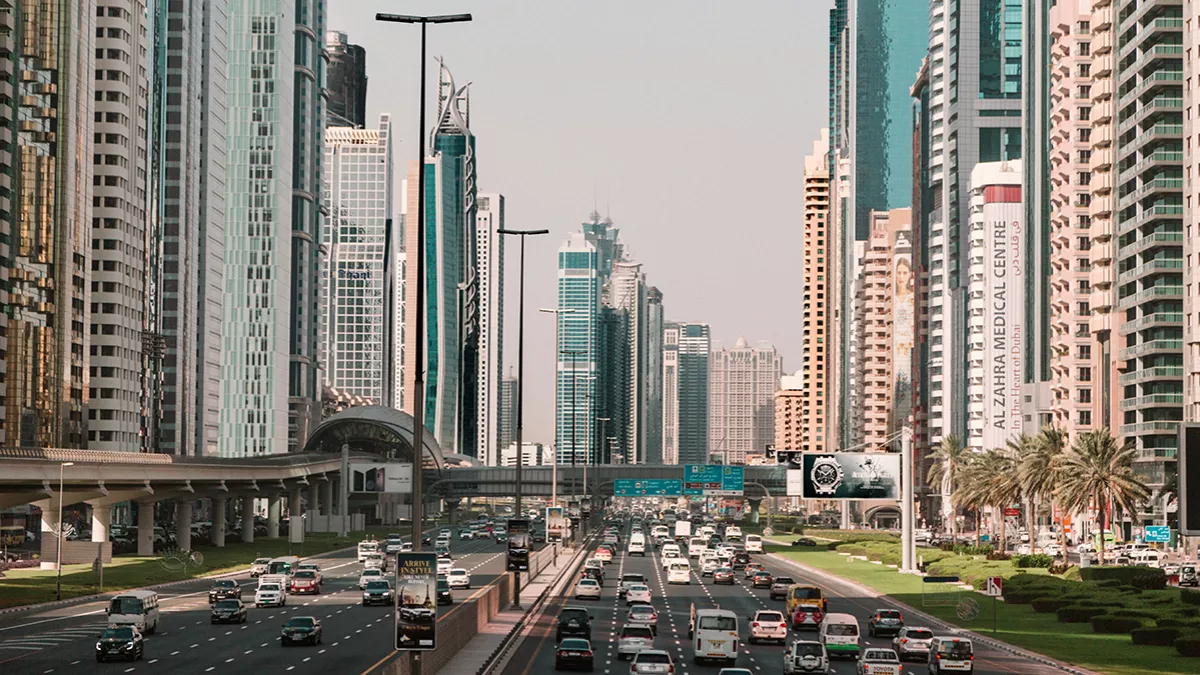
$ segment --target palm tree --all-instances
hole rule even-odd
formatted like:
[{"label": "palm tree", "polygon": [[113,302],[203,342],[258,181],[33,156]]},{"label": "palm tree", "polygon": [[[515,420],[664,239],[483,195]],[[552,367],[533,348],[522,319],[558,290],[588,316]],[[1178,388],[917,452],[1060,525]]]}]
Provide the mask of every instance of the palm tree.
[{"label": "palm tree", "polygon": [[1007,448],[1001,448],[975,454],[964,470],[961,491],[963,504],[972,506],[977,510],[987,507],[992,509],[998,514],[994,521],[999,524],[999,550],[1005,550],[1007,538],[1006,528],[1003,519],[1003,511],[1006,506],[1020,499],[1021,493],[1017,469],[1017,454]]},{"label": "palm tree", "polygon": [[1102,562],[1104,551],[1104,531],[1111,518],[1110,505],[1114,505],[1127,513],[1135,513],[1137,506],[1149,497],[1149,490],[1133,471],[1133,463],[1138,453],[1131,444],[1120,444],[1105,427],[1098,430],[1079,434],[1062,459],[1060,477],[1055,494],[1064,508],[1081,511],[1095,504],[1099,514],[1100,523],[1099,554]]},{"label": "palm tree", "polygon": [[[1053,504],[1053,491],[1057,481],[1057,475],[1065,442],[1065,434],[1058,428],[1052,425],[1045,425],[1036,437],[1022,436],[1027,442],[1022,444],[1018,467],[1018,476],[1021,488],[1027,499],[1035,505],[1034,512],[1047,502]],[[1030,525],[1031,536],[1036,535],[1036,519]],[[1065,531],[1062,535],[1065,540]]]},{"label": "palm tree", "polygon": [[931,462],[926,479],[930,486],[938,486],[943,499],[950,505],[950,531],[952,539],[956,537],[956,500],[960,474],[969,459],[968,452],[956,435],[950,435],[943,438],[939,446],[930,456]]},{"label": "palm tree", "polygon": [[1032,537],[1036,530],[1036,520],[1040,505],[1036,493],[1026,489],[1025,472],[1025,464],[1029,459],[1037,454],[1038,438],[1024,433],[1009,439],[1006,443],[1007,451],[1015,456],[1017,464],[1017,480],[1024,496],[1025,516],[1025,526]]}]

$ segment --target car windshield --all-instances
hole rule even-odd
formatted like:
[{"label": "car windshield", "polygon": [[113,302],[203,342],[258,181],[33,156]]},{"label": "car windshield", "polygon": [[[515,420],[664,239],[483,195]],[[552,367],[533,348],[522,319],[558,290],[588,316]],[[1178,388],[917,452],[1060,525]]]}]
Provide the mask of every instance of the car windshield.
[{"label": "car windshield", "polygon": [[938,652],[944,656],[959,658],[970,656],[972,653],[972,649],[970,643],[962,642],[943,642],[939,647]]},{"label": "car windshield", "polygon": [[623,574],[621,580],[623,582],[645,582],[645,576],[641,574]]},{"label": "car windshield", "polygon": [[559,646],[560,650],[590,650],[590,644],[587,640],[575,638],[569,638],[562,641]]},{"label": "car windshield", "polygon": [[133,632],[132,628],[126,627],[117,627],[115,628],[107,628],[102,634],[102,639],[131,639],[133,636]]},{"label": "car windshield", "polygon": [[304,570],[297,572],[294,576],[294,578],[299,579],[315,579],[316,577],[315,572],[308,570]]},{"label": "car windshield", "polygon": [[232,580],[219,580],[213,583],[214,588],[223,588],[221,589],[235,588],[237,584]]},{"label": "car windshield", "polygon": [[881,610],[877,612],[880,618],[885,619],[900,619],[901,615],[899,611],[895,610]]},{"label": "car windshield", "polygon": [[821,593],[820,589],[808,587],[798,588],[792,590],[792,597],[796,599],[821,599]]},{"label": "car windshield", "polygon": [[651,606],[645,605],[636,605],[629,610],[629,614],[635,616],[642,615],[649,616],[653,614],[655,610]]},{"label": "car windshield", "polygon": [[917,630],[910,629],[905,635],[906,638],[914,640],[927,640],[932,639],[933,635],[931,631],[922,629],[915,629]]},{"label": "car windshield", "polygon": [[561,612],[559,616],[560,621],[568,621],[572,620],[579,621],[588,621],[588,614],[586,610],[580,609],[566,609]]},{"label": "car windshield", "polygon": [[142,603],[138,598],[128,597],[113,598],[110,604],[110,614],[138,614],[142,613]]},{"label": "car windshield", "polygon": [[239,608],[240,603],[236,600],[223,600],[216,603],[216,608],[221,609],[228,609],[235,610]]},{"label": "car windshield", "polygon": [[822,645],[815,643],[793,643],[793,654],[800,657],[807,656],[822,656]]},{"label": "car windshield", "polygon": [[387,581],[372,581],[367,584],[366,589],[369,590],[386,590],[391,587]]},{"label": "car windshield", "polygon": [[313,627],[315,624],[315,620],[310,617],[296,617],[289,620],[286,625],[289,627]]},{"label": "car windshield", "polygon": [[258,591],[279,591],[281,587],[277,584],[264,584],[259,587]]},{"label": "car windshield", "polygon": [[826,635],[841,636],[858,636],[858,626],[854,624],[830,624],[826,630]]},{"label": "car windshield", "polygon": [[622,638],[642,638],[650,640],[654,639],[653,633],[649,627],[641,626],[634,626],[628,625],[623,628],[622,634]]},{"label": "car windshield", "polygon": [[867,650],[864,656],[864,660],[883,661],[897,661],[898,659],[895,653],[890,650]]},{"label": "car windshield", "polygon": [[793,579],[789,577],[775,577],[774,581],[775,585],[789,585],[794,583]]},{"label": "car windshield", "polygon": [[755,618],[756,621],[777,621],[781,622],[785,619],[782,614],[778,612],[760,612]]},{"label": "car windshield", "polygon": [[580,586],[597,586],[598,582],[596,580],[588,578],[590,579],[584,579],[580,581]]},{"label": "car windshield", "polygon": [[649,590],[648,586],[644,585],[633,585],[629,587],[629,592],[648,592]]},{"label": "car windshield", "polygon": [[270,558],[256,558],[253,564],[258,565],[265,565],[270,562]]},{"label": "car windshield", "polygon": [[365,570],[362,574],[362,576],[370,577],[375,576],[382,576],[382,571],[375,569],[370,570]]},{"label": "car windshield", "polygon": [[737,622],[735,618],[724,616],[707,616],[701,618],[699,622],[699,629],[704,630],[737,631]]},{"label": "car windshield", "polygon": [[671,663],[670,658],[666,653],[658,652],[641,652],[635,656],[634,664],[667,664]]}]

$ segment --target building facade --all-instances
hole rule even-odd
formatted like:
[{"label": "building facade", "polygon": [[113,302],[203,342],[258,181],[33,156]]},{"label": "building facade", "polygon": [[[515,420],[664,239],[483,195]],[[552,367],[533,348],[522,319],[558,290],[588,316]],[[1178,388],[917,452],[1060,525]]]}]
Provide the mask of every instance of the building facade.
[{"label": "building facade", "polygon": [[765,343],[750,347],[744,338],[739,338],[734,347],[715,350],[711,353],[709,383],[709,452],[712,458],[728,464],[744,464],[746,455],[764,452],[766,445],[774,443],[774,398],[782,372],[782,360],[775,348]]},{"label": "building facade", "polygon": [[703,464],[709,460],[709,388],[711,345],[709,325],[703,323],[667,322],[664,326],[662,341],[663,346],[662,359],[663,374],[662,421],[663,464]]},{"label": "building facade", "polygon": [[[798,395],[787,395],[800,398],[799,423],[808,431],[803,437],[803,450],[824,453],[827,441],[834,439],[831,419],[827,416],[831,349],[829,328],[832,316],[829,292],[833,281],[830,262],[833,256],[829,240],[830,186],[828,129],[822,129],[820,138],[813,143],[813,153],[805,158],[803,293],[802,330],[802,367],[795,376],[802,378],[801,386],[786,391],[800,391]],[[776,440],[780,436],[777,419]]]},{"label": "building facade", "polygon": [[577,465],[591,461],[587,451],[595,432],[595,416],[591,415],[588,400],[596,396],[597,384],[600,313],[600,252],[584,233],[572,233],[558,251],[557,316],[556,408],[557,412],[555,442],[559,463]]},{"label": "building facade", "polygon": [[774,445],[777,451],[800,450],[806,452],[817,452],[812,449],[815,444],[813,436],[806,424],[806,405],[808,401],[805,390],[808,380],[802,370],[793,375],[783,375],[780,379],[779,389],[775,392],[774,403],[775,418],[774,429]]},{"label": "building facade", "polygon": [[500,442],[498,447],[506,447],[515,441],[516,435],[517,414],[516,405],[519,382],[511,370],[501,381],[499,412],[500,422],[499,426]]},{"label": "building facade", "polygon": [[325,49],[328,56],[327,86],[328,92],[327,122],[328,126],[344,126],[362,129],[366,124],[366,96],[367,92],[366,53],[363,47],[349,43],[346,32],[330,30],[325,33]]},{"label": "building facade", "polygon": [[325,324],[319,360],[323,369],[324,385],[379,405],[388,405],[392,381],[387,359],[389,339],[389,272],[388,247],[392,224],[393,147],[390,115],[384,113],[374,129],[331,127],[325,128],[324,200],[329,212],[323,229],[327,272],[321,274],[323,303],[320,319]]},{"label": "building facade", "polygon": [[479,309],[477,376],[477,436],[474,457],[485,458],[488,447],[506,447],[501,435],[503,394],[504,267],[505,263],[504,236],[498,232],[504,228],[504,198],[502,194],[482,193],[478,196],[476,224]]},{"label": "building facade", "polygon": [[[1192,201],[1192,195],[1200,196],[1200,147],[1186,147],[1184,158],[1186,203],[1191,207],[1185,211],[1183,250],[1185,264],[1183,282],[1185,287],[1184,320],[1183,338],[1184,342],[1184,398],[1183,421],[1188,422],[1200,422],[1200,277],[1196,267],[1200,262],[1200,220],[1196,209],[1200,204]],[[1183,133],[1189,138],[1195,138],[1200,131],[1200,39],[1200,25],[1193,19],[1186,25],[1191,29],[1184,32],[1185,47],[1184,76],[1186,85],[1184,91],[1185,116]],[[1194,17],[1200,7],[1195,0],[1185,0],[1184,16]]]}]

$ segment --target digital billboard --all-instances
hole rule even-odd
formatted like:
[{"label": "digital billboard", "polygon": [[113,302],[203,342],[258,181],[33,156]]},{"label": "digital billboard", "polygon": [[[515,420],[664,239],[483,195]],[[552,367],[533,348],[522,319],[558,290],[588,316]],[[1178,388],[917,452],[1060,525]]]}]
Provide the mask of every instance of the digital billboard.
[{"label": "digital billboard", "polygon": [[896,453],[806,453],[802,457],[802,469],[788,469],[787,484],[787,495],[809,499],[837,500],[842,499],[901,499],[901,455]]},{"label": "digital billboard", "polygon": [[350,492],[355,493],[384,493],[407,494],[412,492],[412,465],[405,463],[350,463],[351,479]]},{"label": "digital billboard", "polygon": [[398,553],[397,557],[396,578],[396,593],[395,650],[416,651],[433,650],[436,646],[437,603],[437,581],[436,568],[437,558],[435,553]]}]

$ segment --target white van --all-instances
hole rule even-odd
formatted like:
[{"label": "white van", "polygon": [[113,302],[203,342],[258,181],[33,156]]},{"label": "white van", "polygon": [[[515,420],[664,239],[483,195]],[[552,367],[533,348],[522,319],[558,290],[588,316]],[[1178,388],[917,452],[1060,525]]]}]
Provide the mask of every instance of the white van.
[{"label": "white van", "polygon": [[699,559],[703,553],[707,550],[707,537],[701,536],[690,538],[688,545],[688,558]]},{"label": "white van", "polygon": [[743,535],[741,529],[737,526],[731,525],[726,528],[725,535],[725,539],[728,541],[738,541],[742,539]]},{"label": "white van", "polygon": [[357,562],[365,562],[369,554],[379,552],[379,541],[362,541],[357,546]]},{"label": "white van", "polygon": [[1160,567],[1162,561],[1165,556],[1162,552],[1152,549],[1142,549],[1131,552],[1129,555],[1130,564],[1134,566],[1143,566],[1155,568]]},{"label": "white van", "polygon": [[699,663],[706,660],[721,660],[733,665],[738,656],[739,646],[739,629],[737,616],[733,611],[718,609],[702,609],[694,611],[691,634],[695,662]]},{"label": "white van", "polygon": [[753,534],[749,534],[745,536],[745,549],[747,553],[763,553],[763,545],[761,536]]},{"label": "white van", "polygon": [[111,599],[107,611],[109,626],[132,625],[145,634],[156,632],[159,616],[159,597],[156,592],[148,590],[134,590],[120,593]]},{"label": "white van", "polygon": [[645,535],[639,532],[631,535],[628,550],[628,555],[635,555],[645,556],[646,542]]},{"label": "white van", "polygon": [[960,672],[973,673],[973,667],[974,659],[972,642],[968,639],[955,637],[935,637],[930,648],[928,660],[929,674],[938,675],[945,672]]},{"label": "white van", "polygon": [[818,640],[824,644],[830,659],[841,656],[857,658],[860,652],[860,632],[857,619],[853,615],[842,613],[830,613],[825,615],[819,627],[819,635]]},{"label": "white van", "polygon": [[667,584],[690,584],[691,575],[689,563],[682,559],[678,559],[670,564],[668,568]]}]

